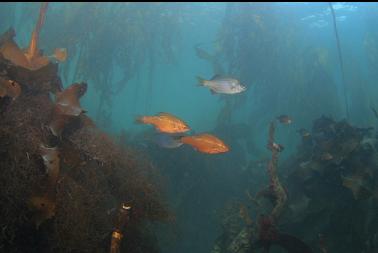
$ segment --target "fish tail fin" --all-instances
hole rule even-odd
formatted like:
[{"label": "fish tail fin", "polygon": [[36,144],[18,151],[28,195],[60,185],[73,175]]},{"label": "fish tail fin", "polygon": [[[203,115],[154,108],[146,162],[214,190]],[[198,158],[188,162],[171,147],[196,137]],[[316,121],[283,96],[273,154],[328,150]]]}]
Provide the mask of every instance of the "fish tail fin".
[{"label": "fish tail fin", "polygon": [[207,81],[208,80],[206,80],[203,78],[199,76],[196,77],[198,82],[198,86],[205,86]]},{"label": "fish tail fin", "polygon": [[135,120],[135,123],[140,124],[145,124],[146,122],[145,116],[137,116]]}]

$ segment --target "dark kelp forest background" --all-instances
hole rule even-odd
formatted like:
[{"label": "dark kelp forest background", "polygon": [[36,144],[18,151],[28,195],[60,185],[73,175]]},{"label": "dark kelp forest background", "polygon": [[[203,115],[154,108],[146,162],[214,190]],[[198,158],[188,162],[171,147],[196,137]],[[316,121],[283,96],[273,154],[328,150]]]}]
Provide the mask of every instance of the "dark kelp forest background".
[{"label": "dark kelp forest background", "polygon": [[[253,3],[182,3],[51,3],[41,35],[41,49],[50,52],[56,47],[68,48],[68,60],[58,67],[64,87],[79,80],[88,81],[88,92],[82,99],[82,105],[100,128],[115,136],[121,136],[120,141],[131,145],[148,157],[164,177],[164,184],[169,207],[176,216],[174,224],[160,227],[158,235],[163,252],[209,252],[215,240],[220,234],[225,208],[235,202],[248,202],[245,190],[255,193],[265,185],[268,179],[264,167],[257,166],[255,162],[269,158],[266,142],[269,122],[279,114],[289,114],[295,120],[292,126],[278,128],[276,138],[286,147],[281,159],[282,163],[296,152],[301,139],[296,130],[300,128],[311,129],[313,121],[324,114],[338,121],[346,117],[346,105],[350,113],[348,123],[360,127],[377,126],[377,120],[369,107],[378,108],[377,72],[378,66],[378,7],[372,3],[350,3],[342,8],[335,8],[346,80],[342,81],[334,31],[328,3],[301,4]],[[196,132],[211,131],[222,137],[231,147],[231,152],[224,155],[209,157],[197,153],[186,147],[175,150],[166,150],[156,147],[148,138],[149,128],[134,124],[135,116],[156,113],[161,111],[170,112],[183,118]],[[0,31],[3,32],[11,26],[15,28],[18,45],[26,46],[35,23],[40,5],[35,3],[2,3],[0,10]],[[208,90],[196,86],[196,75],[208,78],[217,73],[238,77],[247,88],[247,92],[236,96],[212,96]],[[348,236],[362,235],[361,229],[345,232],[345,236],[334,230],[338,234],[330,245],[331,252],[359,252],[361,241],[348,243]],[[310,241],[318,228],[302,226],[304,231],[312,230],[301,239]],[[323,228],[330,224],[327,220],[321,221],[325,214],[320,212],[318,225]],[[322,27],[313,24],[320,20],[329,24]],[[284,175],[285,165],[278,170]],[[315,18],[305,19],[314,14]]]}]

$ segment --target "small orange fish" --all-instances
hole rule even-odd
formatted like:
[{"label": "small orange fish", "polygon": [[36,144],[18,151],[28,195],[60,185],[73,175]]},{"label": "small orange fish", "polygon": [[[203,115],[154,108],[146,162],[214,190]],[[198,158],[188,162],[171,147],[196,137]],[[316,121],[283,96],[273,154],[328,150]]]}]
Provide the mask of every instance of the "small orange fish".
[{"label": "small orange fish", "polygon": [[19,84],[16,82],[12,80],[7,80],[3,78],[0,77],[0,97],[3,97],[8,96],[12,98],[14,100],[19,96],[21,92],[21,88]]},{"label": "small orange fish", "polygon": [[53,56],[56,60],[60,62],[64,62],[67,58],[67,50],[64,48],[57,48],[57,50],[56,48]]},{"label": "small orange fish", "polygon": [[181,138],[181,141],[185,144],[191,145],[192,147],[200,152],[210,154],[214,154],[227,152],[230,150],[229,148],[223,141],[212,135],[208,134],[204,133],[206,134],[202,134],[191,136],[186,136]]},{"label": "small orange fish", "polygon": [[155,116],[144,116],[137,118],[137,122],[145,124],[150,124],[154,125],[157,130],[164,133],[181,133],[186,132],[190,130],[189,126],[186,123],[175,116],[171,114],[162,112]]}]

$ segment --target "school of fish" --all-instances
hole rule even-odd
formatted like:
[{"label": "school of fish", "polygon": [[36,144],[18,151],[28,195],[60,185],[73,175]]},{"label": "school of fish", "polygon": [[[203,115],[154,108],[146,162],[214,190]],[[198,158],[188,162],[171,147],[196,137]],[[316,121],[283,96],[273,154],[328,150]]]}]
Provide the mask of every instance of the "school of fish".
[{"label": "school of fish", "polygon": [[165,148],[177,148],[185,144],[192,146],[196,150],[203,153],[210,154],[215,154],[222,153],[226,152],[230,150],[228,146],[220,139],[213,135],[206,133],[195,135],[182,135],[191,130],[189,126],[184,121],[173,115],[168,113],[162,112],[154,116],[142,116],[137,118],[137,122],[144,124],[149,124],[153,125],[158,132],[155,140],[158,145]]}]

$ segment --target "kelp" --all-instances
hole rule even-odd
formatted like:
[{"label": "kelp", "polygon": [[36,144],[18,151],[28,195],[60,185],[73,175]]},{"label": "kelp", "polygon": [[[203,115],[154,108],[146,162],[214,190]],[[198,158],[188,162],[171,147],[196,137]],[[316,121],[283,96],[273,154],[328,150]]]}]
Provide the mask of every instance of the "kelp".
[{"label": "kelp", "polygon": [[[65,47],[70,56],[69,64],[61,65],[62,79],[66,84],[82,78],[91,76],[88,81],[98,92],[100,101],[97,110],[97,123],[104,127],[109,126],[112,108],[112,97],[126,87],[130,80],[142,73],[147,73],[149,86],[148,91],[152,92],[152,80],[156,65],[163,62],[174,63],[176,55],[173,45],[179,37],[179,24],[178,20],[180,11],[171,12],[166,7],[168,3],[147,4],[123,3],[80,3],[68,4],[50,3],[50,8],[47,15],[49,20],[44,26],[40,41],[45,51],[54,50],[54,44]],[[18,22],[30,23],[31,13],[36,13],[37,4],[20,4],[21,12]],[[119,69],[119,76],[115,74],[114,69]],[[56,51],[56,55],[61,55],[62,51]],[[174,9],[176,4],[170,4]]]},{"label": "kelp", "polygon": [[39,47],[39,39],[42,26],[43,26],[48,5],[48,3],[42,3],[41,6],[38,19],[35,27],[33,31],[31,36],[29,45],[27,48],[23,49],[17,45],[17,43],[12,39],[15,35],[15,31],[11,28],[6,32],[1,40],[1,44],[0,51],[3,57],[10,61],[17,66],[30,70],[34,71],[39,69],[45,66],[50,62],[52,57],[59,61],[64,61],[66,58],[66,49],[55,49],[55,54],[52,56],[48,56],[43,54]]},{"label": "kelp", "polygon": [[331,2],[328,2],[329,7],[331,11],[333,24],[334,31],[337,47],[339,63],[342,81],[343,91],[345,107],[346,114],[346,118],[349,119],[349,107],[347,93],[346,83],[344,67],[343,56],[341,49],[340,40],[337,27],[336,17],[335,12],[333,6]]},{"label": "kelp", "polygon": [[[287,170],[287,183],[289,194],[288,202],[290,211],[283,217],[286,221],[285,230],[289,230],[306,238],[314,240],[315,236],[323,235],[318,246],[322,252],[331,252],[335,251],[354,252],[358,251],[373,252],[377,247],[369,242],[369,238],[376,233],[377,216],[374,212],[377,186],[376,171],[377,158],[376,132],[370,128],[360,128],[352,125],[346,121],[337,121],[329,117],[322,116],[314,121],[309,140],[302,140],[297,152],[291,161],[284,166]],[[331,159],[324,160],[320,154],[325,152],[332,154]],[[351,230],[345,230],[348,226]]]},{"label": "kelp", "polygon": [[[258,118],[258,123],[254,123],[254,127],[262,132],[272,116],[287,113],[306,124],[321,113],[326,111],[331,115],[337,115],[344,112],[343,100],[340,99],[337,84],[333,77],[333,66],[337,64],[329,56],[332,51],[320,42],[316,44],[311,40],[305,40],[303,34],[307,32],[307,28],[301,20],[303,13],[287,7],[279,7],[280,3],[227,3],[225,14],[217,38],[218,49],[214,57],[220,62],[224,63],[225,72],[229,75],[237,77],[247,86],[247,94],[238,98],[236,103],[231,106],[233,114],[248,103],[249,110],[248,115],[250,121],[255,122]],[[290,134],[284,137],[289,139],[295,136]],[[224,107],[222,111],[229,111],[231,108]],[[323,99],[319,104],[319,97]],[[319,7],[314,7],[315,12]]]},{"label": "kelp", "polygon": [[[156,65],[163,62],[175,63],[175,53],[173,46],[179,36],[178,21],[180,11],[171,12],[167,7],[168,3],[147,4],[125,3],[78,3],[71,5],[57,5],[55,10],[51,10],[50,15],[55,18],[45,25],[49,33],[44,33],[42,39],[46,45],[52,45],[57,42],[66,47],[72,57],[71,64],[63,66],[62,72],[64,80],[76,80],[90,75],[90,84],[98,91],[100,100],[97,112],[97,122],[103,126],[109,123],[109,118],[112,106],[112,97],[124,89],[131,79],[135,78],[142,73],[147,73],[149,87],[148,92],[152,91],[152,80]],[[116,76],[115,69],[121,70]],[[60,31],[71,31],[68,33]],[[72,66],[76,66],[73,70]]]},{"label": "kelp", "polygon": [[[267,253],[272,246],[277,246],[285,250],[289,253],[313,253],[312,249],[303,241],[294,235],[283,232],[279,227],[285,217],[285,212],[288,206],[288,193],[282,184],[277,171],[278,165],[278,159],[279,155],[282,150],[281,145],[275,142],[275,123],[273,120],[269,127],[269,132],[267,148],[271,151],[271,158],[266,165],[269,180],[269,184],[267,188],[257,193],[256,197],[252,197],[248,191],[246,195],[251,204],[257,208],[256,218],[252,218],[247,208],[241,203],[239,210],[236,208],[225,210],[225,215],[222,235],[216,241],[213,247],[212,253],[227,252],[255,252],[262,247]],[[268,211],[264,211],[259,201],[259,197],[265,197],[272,203],[273,207]],[[235,217],[238,212],[245,225],[240,225],[240,223]],[[253,220],[257,220],[256,224]]]}]

